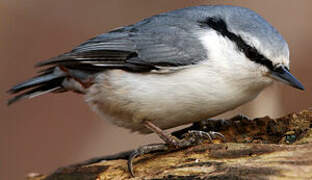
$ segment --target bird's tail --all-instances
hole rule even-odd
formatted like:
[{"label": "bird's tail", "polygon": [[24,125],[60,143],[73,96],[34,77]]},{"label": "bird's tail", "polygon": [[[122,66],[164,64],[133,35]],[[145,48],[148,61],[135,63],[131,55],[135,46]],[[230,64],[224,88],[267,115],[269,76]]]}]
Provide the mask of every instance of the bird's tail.
[{"label": "bird's tail", "polygon": [[[128,70],[140,66],[128,66],[124,61],[132,55],[131,53],[120,51],[98,51],[100,52],[86,53],[82,52],[82,53],[69,52],[42,62],[41,62],[35,66],[40,67],[44,67],[48,66],[48,68],[39,72],[40,73],[38,76],[16,85],[9,90],[8,93],[17,95],[8,101],[8,105],[9,105],[22,99],[29,99],[51,92],[64,92],[69,90],[80,93],[85,93],[87,88],[91,86],[94,82],[95,75],[107,69],[119,68],[120,69],[126,69]],[[121,60],[119,61],[115,60],[116,58]]]},{"label": "bird's tail", "polygon": [[13,94],[21,93],[8,100],[8,105],[12,104],[13,103],[22,99],[28,99],[51,92],[58,92],[67,91],[63,88],[62,84],[64,80],[66,77],[66,73],[65,73],[54,67],[50,68],[43,71],[37,76],[14,86],[8,91],[8,93]]}]

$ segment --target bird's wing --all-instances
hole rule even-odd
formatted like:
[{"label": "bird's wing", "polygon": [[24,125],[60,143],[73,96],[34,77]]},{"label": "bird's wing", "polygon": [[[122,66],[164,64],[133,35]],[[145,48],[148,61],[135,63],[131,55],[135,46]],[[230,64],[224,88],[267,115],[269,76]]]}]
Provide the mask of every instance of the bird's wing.
[{"label": "bird's wing", "polygon": [[206,59],[206,53],[198,39],[193,33],[188,32],[179,26],[177,25],[172,25],[149,23],[144,23],[137,25],[127,26],[96,37],[87,41],[74,49],[70,52],[40,63],[39,66],[48,65],[63,65],[74,68],[87,68],[101,70],[109,68],[119,68],[134,71],[147,71],[160,69],[163,67],[177,67],[190,65]]},{"label": "bird's wing", "polygon": [[76,92],[84,93],[84,89],[88,87],[93,83],[94,75],[108,69],[121,69],[134,72],[149,72],[170,73],[180,68],[194,64],[206,59],[207,53],[193,30],[197,28],[196,21],[191,21],[186,23],[185,18],[173,16],[169,13],[155,16],[139,22],[136,24],[120,28],[110,32],[95,37],[78,46],[69,52],[40,63],[36,66],[49,66],[45,69],[41,70],[37,76],[29,80],[16,85],[9,90],[10,93],[15,94],[23,91],[22,93],[12,98],[8,103],[10,104],[24,98],[30,98],[50,92],[63,92],[68,90],[72,90]]}]

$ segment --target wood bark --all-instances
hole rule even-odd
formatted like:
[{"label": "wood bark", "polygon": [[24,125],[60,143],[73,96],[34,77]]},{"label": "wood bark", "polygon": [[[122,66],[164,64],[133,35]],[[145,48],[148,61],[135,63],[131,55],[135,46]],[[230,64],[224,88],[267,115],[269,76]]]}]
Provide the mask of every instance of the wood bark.
[{"label": "wood bark", "polygon": [[[297,113],[293,113],[277,119],[273,119],[269,117],[258,118],[251,120],[241,117],[237,117],[227,120],[214,120],[204,121],[195,124],[188,128],[172,133],[178,137],[182,134],[192,129],[209,131],[210,130],[217,131],[223,134],[226,138],[226,142],[217,139],[212,142],[205,141],[198,145],[181,150],[166,152],[159,152],[146,155],[135,159],[134,164],[134,170],[137,177],[131,178],[136,180],[143,179],[183,179],[252,179],[312,179],[312,111],[307,110]],[[103,179],[131,179],[130,174],[127,169],[127,162],[123,153],[109,158],[114,160],[108,160],[88,165],[81,164],[62,168],[55,172],[49,175],[41,175],[37,173],[33,173],[28,176],[29,180],[58,179],[94,179],[98,180]]]}]

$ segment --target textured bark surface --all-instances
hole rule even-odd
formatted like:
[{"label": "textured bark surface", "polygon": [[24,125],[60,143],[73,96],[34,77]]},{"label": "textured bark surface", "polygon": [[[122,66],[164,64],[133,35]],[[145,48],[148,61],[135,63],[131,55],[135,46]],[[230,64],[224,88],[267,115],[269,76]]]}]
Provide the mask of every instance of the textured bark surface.
[{"label": "textured bark surface", "polygon": [[[218,140],[214,140],[213,144],[205,141],[199,145],[177,151],[155,153],[136,158],[134,162],[135,179],[243,179],[312,179],[312,111],[305,110],[299,113],[293,113],[278,119],[272,119],[267,117],[250,120],[240,117],[233,118],[226,121],[222,120],[216,120],[197,123],[190,127],[174,133],[177,137],[191,129],[204,130],[211,130],[220,132],[226,136],[226,144]],[[89,165],[79,165],[63,168],[50,175],[42,175],[33,173],[28,176],[30,180],[53,179],[129,179],[130,175],[127,169],[127,160],[122,159],[110,158],[116,160],[108,160]]]}]

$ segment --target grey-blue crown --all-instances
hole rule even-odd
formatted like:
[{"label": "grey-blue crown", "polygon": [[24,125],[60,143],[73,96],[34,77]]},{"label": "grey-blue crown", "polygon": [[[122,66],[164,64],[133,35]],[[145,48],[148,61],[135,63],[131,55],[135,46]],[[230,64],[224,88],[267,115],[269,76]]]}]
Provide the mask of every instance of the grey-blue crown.
[{"label": "grey-blue crown", "polygon": [[239,49],[244,52],[247,57],[253,61],[264,65],[270,69],[276,68],[272,62],[272,60],[267,57],[259,52],[256,47],[251,44],[246,43],[241,36],[243,34],[247,34],[259,40],[263,49],[271,50],[271,55],[274,57],[278,57],[281,55],[288,55],[288,46],[286,42],[276,29],[273,27],[265,20],[259,15],[253,11],[249,9],[241,7],[224,5],[220,5],[218,6],[202,6],[190,7],[166,13],[161,14],[160,16],[164,15],[167,16],[175,17],[175,19],[180,18],[193,23],[185,23],[185,28],[194,28],[194,22],[199,22],[202,27],[206,25],[210,28],[212,28],[236,43]]}]

